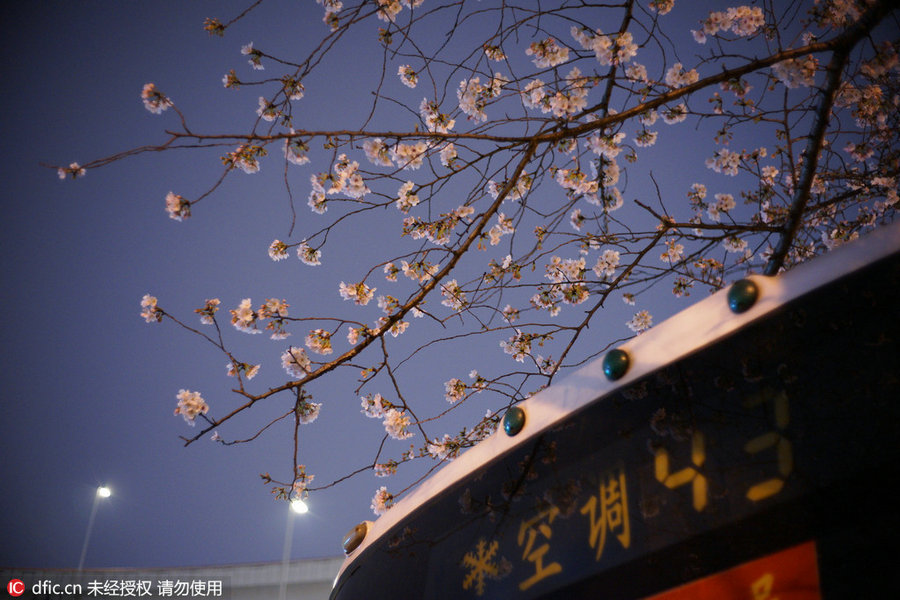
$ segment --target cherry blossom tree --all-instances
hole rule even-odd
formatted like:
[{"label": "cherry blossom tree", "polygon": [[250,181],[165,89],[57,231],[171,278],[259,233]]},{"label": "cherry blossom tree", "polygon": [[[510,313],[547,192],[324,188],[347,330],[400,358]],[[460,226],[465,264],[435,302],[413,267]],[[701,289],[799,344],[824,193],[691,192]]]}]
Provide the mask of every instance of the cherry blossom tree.
[{"label": "cherry blossom tree", "polygon": [[[246,300],[220,313],[220,299],[206,299],[194,317],[166,309],[149,293],[140,304],[147,323],[171,322],[211,343],[224,359],[242,404],[229,412],[218,412],[197,391],[179,390],[175,412],[197,428],[186,444],[210,437],[226,445],[248,440],[227,438],[228,425],[262,403],[281,402],[294,426],[293,472],[262,476],[279,497],[304,496],[324,486],[307,473],[297,441],[301,427],[313,426],[323,405],[313,400],[316,381],[354,377],[362,416],[382,421],[384,438],[360,470],[388,477],[411,461],[446,462],[494,431],[505,409],[652,324],[650,301],[713,291],[748,273],[775,274],[895,219],[898,198],[900,91],[896,3],[889,0],[761,1],[710,10],[688,26],[678,14],[685,0],[562,1],[558,3],[414,0],[320,0],[304,9],[323,18],[321,39],[306,56],[274,56],[263,43],[247,43],[223,82],[226,92],[258,94],[258,109],[241,132],[198,133],[173,99],[188,90],[164,91],[147,82],[140,95],[147,110],[168,120],[166,142],[56,169],[61,178],[78,178],[95,169],[152,151],[190,150],[222,162],[221,176],[200,193],[169,192],[164,207],[174,221],[203,218],[224,180],[270,170],[282,177],[289,204],[290,230],[267,248],[272,261],[295,258],[315,271],[332,268],[346,278],[333,293],[344,300],[334,315],[296,314],[289,299]],[[331,68],[336,49],[359,38],[378,40],[384,66],[376,89],[354,91],[368,116],[362,122],[325,130],[304,120],[305,82]],[[506,353],[508,369],[495,373],[445,373],[441,405],[409,398],[396,368],[414,354],[440,355],[443,344],[462,339],[478,353]],[[241,337],[227,325],[244,334],[267,334],[282,350],[283,384],[259,390],[252,380],[261,367],[241,356]],[[388,211],[383,247],[367,248],[364,264],[329,264],[329,248],[354,228],[365,228]],[[488,397],[490,409],[456,434],[441,432],[442,417],[476,397]],[[240,36],[241,22],[265,4],[260,0],[229,21],[210,17],[203,26],[210,36]],[[440,333],[418,341],[413,352],[394,352],[400,340],[427,324]],[[378,487],[371,508],[380,515],[402,491]],[[610,304],[635,305],[628,323],[609,323]],[[653,158],[653,146],[674,137],[685,152]]]}]

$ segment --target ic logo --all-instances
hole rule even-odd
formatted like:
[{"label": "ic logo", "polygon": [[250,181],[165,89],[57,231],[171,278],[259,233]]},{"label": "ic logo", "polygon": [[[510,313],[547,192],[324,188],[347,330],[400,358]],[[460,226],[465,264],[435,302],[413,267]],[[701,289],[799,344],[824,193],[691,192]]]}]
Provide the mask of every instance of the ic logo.
[{"label": "ic logo", "polygon": [[23,581],[17,579],[13,579],[9,581],[7,588],[8,592],[11,596],[16,597],[21,596],[24,592],[25,586]]}]

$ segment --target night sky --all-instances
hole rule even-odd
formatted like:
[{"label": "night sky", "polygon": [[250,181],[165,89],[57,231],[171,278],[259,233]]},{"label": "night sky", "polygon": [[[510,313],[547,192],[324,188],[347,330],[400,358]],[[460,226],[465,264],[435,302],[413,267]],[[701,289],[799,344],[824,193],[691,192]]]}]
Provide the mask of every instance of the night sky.
[{"label": "night sky", "polygon": [[[199,565],[280,560],[288,505],[276,502],[258,476],[265,471],[289,477],[291,427],[274,427],[252,444],[226,448],[205,440],[185,449],[177,436],[195,432],[173,413],[179,388],[201,390],[214,411],[238,405],[228,390],[235,381],[225,376],[225,358],[202,340],[174,327],[149,325],[139,317],[141,296],[150,292],[175,313],[196,326],[194,311],[208,297],[221,297],[225,314],[245,297],[284,297],[299,311],[316,298],[338,303],[337,282],[309,277],[312,270],[296,260],[275,265],[265,253],[273,237],[287,237],[288,203],[275,165],[265,177],[233,176],[216,198],[196,207],[194,219],[179,224],[166,217],[163,201],[168,190],[196,196],[221,174],[218,158],[177,153],[147,155],[65,182],[38,163],[69,164],[164,140],[163,127],[176,125],[175,114],[152,115],[141,105],[140,88],[150,80],[169,93],[199,129],[247,127],[255,117],[257,92],[229,94],[220,80],[230,67],[251,74],[240,46],[264,38],[290,53],[291,41],[323,33],[319,8],[270,3],[264,16],[233,37],[211,38],[201,29],[205,16],[232,17],[244,7],[242,2],[84,3],[3,3],[1,18],[5,56],[2,79],[4,150],[2,306],[11,315],[2,331],[3,364],[0,474],[4,482],[0,527],[0,565],[27,567],[76,567],[96,486],[108,483],[114,495],[99,506],[85,567]],[[354,524],[372,516],[368,504],[377,481],[370,474],[311,499],[309,513],[297,519],[292,557],[339,556],[341,536]],[[358,439],[380,441],[379,428],[361,418],[350,388],[345,412],[324,410],[316,427],[303,430],[307,463],[316,470]],[[225,336],[264,367],[256,381],[269,386],[284,379],[278,360],[283,345],[242,335],[228,326]],[[264,407],[223,436],[246,437],[285,407]],[[267,36],[259,30],[281,11],[291,11],[293,26]],[[346,418],[366,430],[336,435]],[[317,451],[331,435],[339,441]],[[342,102],[318,104],[338,111]]]},{"label": "night sky", "polygon": [[[253,389],[261,390],[286,380],[278,359],[286,344],[236,332],[227,323],[227,311],[249,296],[256,306],[269,297],[287,299],[293,316],[349,310],[337,295],[339,281],[358,281],[360,249],[386,243],[378,230],[386,216],[374,215],[366,228],[338,230],[345,242],[327,245],[325,258],[349,269],[308,268],[295,258],[275,264],[265,253],[273,238],[288,239],[291,215],[279,156],[254,177],[236,173],[183,224],[168,219],[163,207],[167,191],[195,198],[221,175],[220,151],[150,153],[97,170],[76,181],[63,181],[41,163],[66,165],[165,140],[164,127],[177,127],[176,114],[151,115],[140,102],[141,86],[151,81],[172,98],[199,132],[246,132],[256,118],[257,89],[224,90],[221,78],[230,68],[247,77],[254,75],[239,48],[250,41],[276,55],[303,56],[325,32],[320,5],[305,2],[268,2],[222,38],[211,38],[201,29],[205,17],[232,18],[250,2],[5,2],[0,10],[4,64],[0,78],[3,140],[2,302],[6,320],[0,332],[5,369],[0,388],[0,481],[0,567],[76,567],[97,485],[109,484],[114,494],[99,506],[85,565],[90,568],[207,565],[280,560],[288,505],[274,501],[258,474],[290,478],[292,427],[280,422],[251,444],[224,447],[204,439],[185,449],[177,436],[196,433],[173,413],[179,388],[200,390],[216,415],[240,405],[225,374],[225,358],[203,340],[170,324],[148,325],[139,315],[142,295],[157,295],[161,306],[199,328],[193,310],[210,297],[221,298],[225,339],[249,362],[263,364]],[[360,416],[355,373],[348,373],[312,388],[323,408],[317,423],[302,430],[301,458],[320,485],[370,463],[384,432],[379,423]],[[300,125],[320,128],[362,125],[382,66],[372,22],[369,37],[338,47],[332,65],[307,81]],[[341,536],[357,522],[374,518],[368,504],[378,485],[399,489],[419,475],[426,464],[385,482],[367,473],[310,497],[310,513],[296,518],[292,558],[339,556]],[[417,356],[400,370],[409,396],[443,402],[443,381],[476,369],[515,367],[497,348],[498,336],[477,353],[463,343],[451,344],[436,359]],[[291,407],[289,396],[265,404],[220,432],[228,439],[246,437]],[[660,175],[675,177],[681,199],[690,183],[670,161],[679,138],[665,135],[648,154]],[[313,217],[306,206],[309,174],[327,167],[315,162],[290,174],[299,219],[293,242]],[[632,335],[624,324],[635,310],[616,301],[603,340]],[[447,427],[429,430],[433,438],[483,414],[488,405],[485,399],[453,414]],[[665,305],[647,305],[657,322],[687,305],[664,296]],[[410,113],[399,110],[375,128],[410,124]],[[693,24],[703,11],[694,5],[677,17]],[[388,91],[401,96],[405,88],[391,74]],[[397,346],[408,351],[424,338],[411,337]],[[421,92],[402,97],[417,108]],[[634,182],[629,189],[637,193],[651,182]],[[406,446],[391,442],[395,458]],[[302,329],[289,342],[302,344]]]}]

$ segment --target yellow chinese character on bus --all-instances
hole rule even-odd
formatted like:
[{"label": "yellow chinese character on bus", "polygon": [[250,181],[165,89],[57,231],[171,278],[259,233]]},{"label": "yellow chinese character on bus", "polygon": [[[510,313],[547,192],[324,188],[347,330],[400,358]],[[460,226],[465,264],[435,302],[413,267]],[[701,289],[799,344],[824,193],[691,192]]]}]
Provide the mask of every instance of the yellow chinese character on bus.
[{"label": "yellow chinese character on bus", "polygon": [[606,544],[607,532],[615,535],[622,547],[627,549],[630,545],[630,528],[626,480],[624,469],[620,467],[600,476],[599,494],[592,496],[581,509],[581,514],[589,515],[590,523],[590,529],[589,540],[591,548],[596,549],[596,561],[601,559]]},{"label": "yellow chinese character on bus", "polygon": [[[519,589],[524,591],[545,578],[561,572],[563,567],[556,562],[544,565],[544,557],[551,547],[548,541],[552,535],[551,525],[560,512],[555,505],[547,510],[543,511],[531,519],[522,523],[519,530],[517,541],[520,548],[524,546],[522,558],[534,564],[535,574],[519,584]],[[538,545],[539,537],[544,543]]]},{"label": "yellow chinese character on bus", "polygon": [[499,564],[494,560],[499,547],[498,541],[494,540],[488,544],[486,539],[480,538],[477,544],[476,551],[466,553],[463,558],[462,564],[468,571],[462,585],[463,589],[467,590],[474,587],[478,596],[483,595],[485,590],[485,578],[496,578],[500,572]]},{"label": "yellow chinese character on bus", "polygon": [[774,582],[774,575],[771,573],[767,573],[752,583],[751,589],[753,600],[778,600],[778,598],[773,598],[771,595]]}]

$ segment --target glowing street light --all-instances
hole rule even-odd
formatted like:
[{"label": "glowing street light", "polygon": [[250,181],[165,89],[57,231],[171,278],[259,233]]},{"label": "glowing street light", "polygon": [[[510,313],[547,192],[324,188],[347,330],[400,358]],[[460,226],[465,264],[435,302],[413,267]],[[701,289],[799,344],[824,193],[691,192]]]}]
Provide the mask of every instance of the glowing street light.
[{"label": "glowing street light", "polygon": [[101,498],[107,498],[111,496],[111,489],[107,486],[104,485],[97,488],[92,507],[84,541],[78,566],[78,572],[82,571],[91,534],[99,502]]},{"label": "glowing street light", "polygon": [[282,559],[282,569],[279,593],[279,600],[286,600],[287,573],[288,569],[289,556],[292,543],[294,525],[293,514],[304,514],[308,512],[309,508],[305,501],[299,498],[295,498],[290,501],[290,512],[288,512]]},{"label": "glowing street light", "polygon": [[301,499],[297,498],[290,501],[290,507],[293,512],[297,514],[303,514],[309,511],[308,505]]}]

